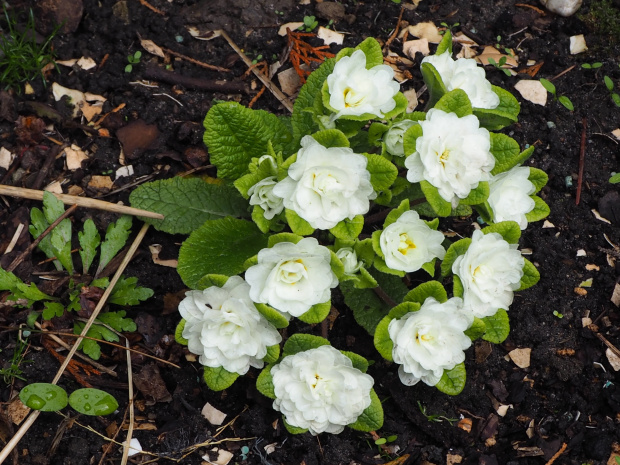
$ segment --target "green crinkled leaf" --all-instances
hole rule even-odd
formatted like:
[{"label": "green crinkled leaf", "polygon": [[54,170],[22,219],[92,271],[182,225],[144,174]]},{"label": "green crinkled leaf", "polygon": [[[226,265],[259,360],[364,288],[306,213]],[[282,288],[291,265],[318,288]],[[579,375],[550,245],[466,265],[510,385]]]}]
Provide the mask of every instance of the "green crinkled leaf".
[{"label": "green crinkled leaf", "polygon": [[312,134],[317,126],[314,120],[311,112],[305,111],[312,108],[316,97],[320,96],[322,87],[328,75],[331,74],[335,65],[335,59],[328,59],[316,70],[310,74],[306,82],[302,87],[295,101],[291,122],[293,130],[293,140],[292,147],[298,148],[301,138],[305,135]]},{"label": "green crinkled leaf", "polygon": [[252,210],[251,217],[254,222],[262,233],[268,233],[271,231],[278,232],[285,228],[281,218],[281,214],[277,215],[273,218],[271,220],[267,220],[264,215],[265,213],[264,209],[260,205],[255,205]]},{"label": "green crinkled leaf", "polygon": [[499,130],[518,121],[518,115],[520,111],[520,105],[516,98],[508,91],[500,87],[492,86],[492,90],[500,97],[500,104],[494,109],[486,109],[474,108],[473,113],[480,120],[480,126],[492,131]]},{"label": "green crinkled leaf", "polygon": [[79,253],[81,258],[83,269],[83,273],[87,274],[90,267],[96,255],[97,249],[101,242],[101,237],[94,223],[91,219],[87,219],[84,223],[83,231],[78,233],[78,237],[80,245],[80,249]]},{"label": "green crinkled leaf", "polygon": [[284,345],[282,353],[282,357],[284,357],[320,347],[324,345],[330,345],[328,340],[321,337],[308,334],[296,333],[289,338]]},{"label": "green crinkled leaf", "polygon": [[[390,225],[394,223],[406,212],[410,210],[410,204],[409,199],[404,199],[399,205],[398,207],[391,210],[386,217],[384,221],[383,228],[385,229]],[[374,237],[374,232],[373,235]]]},{"label": "green crinkled leaf", "polygon": [[536,284],[540,279],[540,274],[537,269],[529,260],[525,259],[525,262],[523,270],[524,274],[520,282],[520,286],[518,290],[519,291],[529,288]]},{"label": "green crinkled leaf", "polygon": [[424,263],[421,267],[421,269],[425,271],[432,277],[434,277],[435,272],[435,268],[436,258],[434,258],[429,262]]},{"label": "green crinkled leaf", "polygon": [[497,223],[488,226],[482,229],[483,234],[495,233],[499,233],[508,243],[513,244],[517,244],[521,235],[521,230],[517,222],[511,221],[505,221]]},{"label": "green crinkled leaf", "polygon": [[285,417],[283,417],[283,423],[285,427],[285,428],[289,434],[303,434],[309,431],[308,430],[308,429],[294,426],[287,422]]},{"label": "green crinkled leaf", "polygon": [[310,324],[314,324],[322,322],[329,314],[331,307],[331,299],[329,301],[313,305],[310,309],[298,317],[298,319],[306,323]]},{"label": "green crinkled leaf", "polygon": [[472,114],[472,107],[471,102],[466,93],[466,92],[461,89],[456,89],[447,93],[441,97],[434,107],[447,113],[455,113],[460,118]]},{"label": "green crinkled leaf", "polygon": [[289,209],[285,209],[285,214],[286,220],[289,226],[293,233],[302,236],[308,236],[313,234],[315,230],[307,221],[302,218],[294,211]]},{"label": "green crinkled leaf", "polygon": [[271,369],[273,366],[273,364],[268,364],[260,373],[257,379],[256,384],[257,390],[262,394],[267,397],[271,399],[276,399],[273,383],[273,379],[271,373]]},{"label": "green crinkled leaf", "polygon": [[132,223],[132,217],[128,215],[122,215],[116,222],[109,225],[107,229],[104,241],[101,244],[100,260],[96,274],[97,276],[114,257],[125,245],[129,236]]},{"label": "green crinkled leaf", "polygon": [[[117,342],[119,339],[116,334],[103,326],[98,324],[93,324],[85,335],[90,338],[104,340],[110,342]],[[98,360],[101,355],[101,350],[97,341],[90,339],[83,339],[78,348],[94,360]],[[74,334],[80,334],[85,326],[83,322],[76,321],[74,324]]]},{"label": "green crinkled leaf", "polygon": [[403,144],[405,156],[408,156],[416,152],[416,144],[417,138],[423,136],[423,130],[420,124],[409,127],[403,136]]},{"label": "green crinkled leaf", "polygon": [[550,213],[550,207],[540,197],[536,196],[531,196],[535,203],[534,209],[529,212],[525,215],[527,222],[533,222],[541,220],[547,217]]},{"label": "green crinkled leaf", "polygon": [[222,219],[208,220],[198,229],[191,233],[187,240],[181,246],[177,271],[186,285],[191,288],[195,288],[199,280],[207,274],[220,274],[228,276],[232,276],[245,271],[244,262],[267,246],[268,236],[264,234],[251,222],[228,217]]},{"label": "green crinkled leaf", "polygon": [[359,235],[362,231],[364,224],[364,219],[363,215],[356,215],[352,220],[346,219],[340,222],[334,227],[329,230],[336,238],[344,240],[353,240],[357,239]]},{"label": "green crinkled leaf", "polygon": [[280,348],[279,344],[275,344],[275,345],[268,347],[266,356],[262,359],[267,363],[274,363],[279,359],[280,353]]},{"label": "green crinkled leaf", "polygon": [[249,217],[248,208],[248,203],[232,185],[208,183],[198,178],[189,178],[175,177],[170,179],[155,181],[143,184],[134,190],[130,196],[130,203],[134,207],[163,214],[166,219],[160,220],[148,218],[140,218],[152,225],[157,229],[172,234],[188,234],[195,230],[207,220],[211,220],[229,216],[241,217],[245,218]]},{"label": "green crinkled leaf", "polygon": [[375,154],[365,154],[368,160],[367,169],[369,171],[371,178],[370,180],[374,190],[378,192],[388,190],[398,176],[398,171],[394,164],[383,157]]},{"label": "green crinkled leaf", "polygon": [[239,374],[230,372],[221,367],[214,368],[204,366],[203,378],[210,389],[214,391],[221,391],[231,386],[239,376]]},{"label": "green crinkled leaf", "polygon": [[204,141],[209,150],[210,160],[218,169],[218,177],[228,180],[235,180],[248,172],[248,166],[253,157],[259,157],[267,153],[270,140],[276,152],[284,150],[291,142],[292,137],[287,126],[276,116],[266,111],[249,109],[235,102],[224,102],[211,107],[204,121],[205,132]]},{"label": "green crinkled leaf", "polygon": [[429,91],[430,97],[428,104],[429,107],[434,107],[441,97],[448,92],[439,74],[434,66],[427,62],[421,64],[420,67],[424,81]]},{"label": "green crinkled leaf", "polygon": [[344,271],[344,265],[342,261],[338,257],[334,251],[330,249],[330,266],[332,270],[336,276],[339,281],[344,277],[350,277],[350,275],[345,275]]},{"label": "green crinkled leaf", "polygon": [[473,342],[481,337],[482,337],[486,330],[486,326],[483,320],[479,318],[475,317],[472,325],[469,329],[464,332]]},{"label": "green crinkled leaf", "polygon": [[475,189],[471,190],[467,197],[463,199],[460,199],[460,203],[467,205],[475,205],[480,204],[486,201],[489,197],[490,191],[489,183],[485,181],[480,181],[478,185]]},{"label": "green crinkled leaf", "polygon": [[345,56],[351,56],[356,50],[362,50],[366,56],[366,68],[370,69],[375,66],[383,64],[383,54],[381,48],[381,46],[376,39],[369,37],[354,48],[346,48],[341,50],[336,57],[336,61],[339,60]]},{"label": "green crinkled leaf", "polygon": [[275,244],[283,242],[290,242],[296,244],[304,238],[302,236],[286,232],[275,234],[268,237],[268,247],[270,248],[274,246]]},{"label": "green crinkled leaf", "polygon": [[355,430],[366,432],[374,431],[379,429],[383,426],[384,418],[384,414],[381,402],[373,388],[370,392],[371,399],[371,403],[369,407],[365,409],[355,422],[347,426]]},{"label": "green crinkled leaf", "polygon": [[[335,120],[336,131],[337,130],[341,132],[349,139],[349,145],[353,150],[355,136],[359,134],[364,126],[368,123],[368,119],[360,121],[356,121],[348,119],[344,119],[344,117]],[[354,150],[355,153],[360,153],[362,152]],[[324,89],[327,89],[326,85]],[[366,140],[366,137],[362,138]]]},{"label": "green crinkled leaf", "polygon": [[45,321],[50,320],[55,317],[59,317],[63,315],[64,311],[64,306],[58,302],[54,302],[46,301],[44,304],[44,308],[42,312],[42,316]]},{"label": "green crinkled leaf", "polygon": [[186,323],[186,320],[182,319],[181,320],[178,324],[175,330],[175,341],[180,344],[186,346],[188,345],[188,340],[184,338],[183,338],[182,334]]},{"label": "green crinkled leaf", "polygon": [[[420,216],[427,217],[436,217],[437,215],[434,209],[430,205],[429,203],[426,202],[412,206],[414,207],[411,209],[418,212]],[[471,207],[467,205],[459,204],[455,209],[451,209],[451,213],[447,216],[454,217],[468,217],[472,215],[473,211]]]},{"label": "green crinkled leaf", "polygon": [[136,287],[138,279],[135,277],[125,278],[127,277],[121,277],[116,284],[109,298],[110,303],[124,306],[129,305],[138,305],[140,301],[144,301],[152,297],[154,293],[152,289],[143,287]]},{"label": "green crinkled leaf", "polygon": [[213,286],[219,287],[223,287],[227,281],[228,281],[229,277],[225,275],[213,274],[208,274],[200,278],[196,286],[196,290],[203,290]]},{"label": "green crinkled leaf", "polygon": [[514,166],[516,166],[519,162],[517,161],[521,152],[518,142],[513,138],[501,133],[490,133],[490,137],[491,145],[490,150],[496,160],[495,166],[491,172],[494,175],[507,171]]},{"label": "green crinkled leaf", "polygon": [[464,363],[460,363],[450,370],[445,370],[439,382],[434,386],[440,391],[446,394],[454,396],[462,392],[466,382],[466,372]]},{"label": "green crinkled leaf", "polygon": [[451,244],[447,250],[441,265],[441,273],[443,277],[445,277],[452,273],[452,266],[457,257],[465,254],[471,243],[471,238],[465,238],[457,241]]},{"label": "green crinkled leaf", "polygon": [[427,201],[437,215],[443,217],[449,216],[452,211],[451,203],[442,198],[437,188],[429,183],[430,182],[424,180],[420,182],[421,188]]},{"label": "green crinkled leaf", "polygon": [[436,50],[435,55],[440,55],[446,52],[452,54],[452,35],[450,30],[446,30]]},{"label": "green crinkled leaf", "polygon": [[341,351],[341,353],[350,359],[353,367],[359,370],[364,373],[366,373],[369,365],[369,363],[367,359],[353,352],[347,351]]},{"label": "green crinkled leaf", "polygon": [[279,329],[287,327],[289,323],[288,319],[279,312],[273,308],[265,304],[259,303],[254,303],[257,309],[272,325]]},{"label": "green crinkled leaf", "polygon": [[407,98],[401,92],[397,92],[393,98],[395,101],[395,105],[394,109],[384,114],[383,119],[388,120],[393,119],[406,112],[409,102]]},{"label": "green crinkled leaf", "polygon": [[487,341],[496,344],[502,343],[508,336],[510,331],[509,319],[506,310],[502,309],[498,309],[497,313],[492,316],[486,317],[482,319],[485,325],[486,331],[482,338]]},{"label": "green crinkled leaf", "polygon": [[132,332],[136,331],[137,327],[136,323],[130,318],[125,318],[126,312],[121,310],[122,311],[100,313],[97,319],[102,322],[106,324],[114,329],[119,332]]},{"label": "green crinkled leaf", "polygon": [[337,129],[326,129],[312,134],[312,138],[313,138],[320,144],[327,148],[334,147],[350,147],[349,141],[345,134],[341,131]]},{"label": "green crinkled leaf", "polygon": [[368,140],[371,145],[376,146],[381,146],[382,139],[385,133],[388,131],[389,127],[382,123],[376,122],[372,122],[368,130]]},{"label": "green crinkled leaf", "polygon": [[537,193],[546,185],[548,181],[548,177],[547,173],[542,170],[533,167],[529,167],[530,173],[528,179],[534,185],[536,189],[535,193]]},{"label": "green crinkled leaf", "polygon": [[407,293],[403,300],[407,302],[416,302],[422,304],[429,297],[435,298],[438,302],[443,303],[448,300],[447,293],[445,289],[441,283],[433,280],[421,284]]}]

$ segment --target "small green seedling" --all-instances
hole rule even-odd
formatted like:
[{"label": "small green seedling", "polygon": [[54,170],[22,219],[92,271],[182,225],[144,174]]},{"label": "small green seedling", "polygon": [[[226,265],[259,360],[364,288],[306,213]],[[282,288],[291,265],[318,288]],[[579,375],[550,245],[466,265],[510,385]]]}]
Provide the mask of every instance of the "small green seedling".
[{"label": "small green seedling", "polygon": [[596,62],[594,63],[583,63],[581,66],[582,68],[587,69],[597,69],[602,67],[602,63],[600,62]]},{"label": "small green seedling", "polygon": [[431,414],[427,413],[426,405],[425,407],[419,400],[418,402],[418,406],[422,414],[426,417],[428,421],[433,422],[441,422],[445,420],[446,421],[452,425],[455,422],[459,420],[456,418],[449,418],[442,415],[436,414]]},{"label": "small green seedling", "polygon": [[19,337],[16,345],[9,365],[5,368],[0,369],[0,375],[7,386],[12,384],[13,380],[17,378],[24,381],[27,379],[21,376],[23,372],[19,365],[24,362],[32,362],[23,360],[24,353],[27,347],[27,342],[20,337]]},{"label": "small green seedling", "polygon": [[76,390],[69,397],[64,389],[56,385],[48,383],[34,383],[24,387],[19,394],[20,399],[26,406],[35,410],[46,411],[58,411],[66,407],[68,403],[74,409],[80,413],[92,416],[101,416],[113,413],[118,407],[118,403],[113,396],[103,391],[92,388],[87,388]]},{"label": "small green seedling", "polygon": [[252,64],[255,65],[263,59],[263,55],[261,54],[260,53],[257,57],[252,60]]},{"label": "small green seedling", "polygon": [[378,446],[393,442],[397,439],[398,436],[396,435],[393,435],[389,436],[387,438],[381,437],[375,440],[375,445],[379,445]]},{"label": "small green seedling", "polygon": [[493,58],[489,57],[488,59],[489,63],[504,73],[505,75],[510,76],[512,75],[510,71],[507,69],[503,68],[503,65],[505,65],[507,60],[507,56],[502,56],[499,60],[499,62],[496,62]]},{"label": "small green seedling", "polygon": [[310,32],[314,30],[318,25],[318,21],[316,20],[315,16],[305,16],[303,20],[304,25],[299,28],[305,30],[305,32]]},{"label": "small green seedling", "polygon": [[458,22],[455,23],[451,25],[445,22],[442,22],[439,24],[445,28],[443,31],[440,31],[440,35],[444,35],[447,31],[450,31],[450,33],[458,26],[461,24]]},{"label": "small green seedling", "polygon": [[609,76],[605,75],[604,78],[604,82],[606,87],[610,93],[610,95],[613,101],[617,107],[620,107],[620,96],[618,93],[614,92],[614,84],[612,80]]},{"label": "small green seedling", "polygon": [[558,96],[556,92],[556,88],[554,84],[547,80],[541,77],[540,82],[546,90],[552,94],[555,100],[556,100],[566,108],[570,111],[574,111],[574,105],[568,97],[564,96]]},{"label": "small green seedling", "polygon": [[620,183],[620,173],[612,173],[612,177],[609,180],[609,182],[613,184],[617,184]]},{"label": "small green seedling", "polygon": [[137,50],[133,55],[128,55],[127,60],[129,64],[125,66],[125,72],[127,73],[131,73],[133,69],[133,65],[135,65],[139,63],[142,55],[141,51]]},{"label": "small green seedling", "polygon": [[560,319],[561,319],[565,316],[564,315],[556,310],[554,310],[553,313],[554,316]]}]

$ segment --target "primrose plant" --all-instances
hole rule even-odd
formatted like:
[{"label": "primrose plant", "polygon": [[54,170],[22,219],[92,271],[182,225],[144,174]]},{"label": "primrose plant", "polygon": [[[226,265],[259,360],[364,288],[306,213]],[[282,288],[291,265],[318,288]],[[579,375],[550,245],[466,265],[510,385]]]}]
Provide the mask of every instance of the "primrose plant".
[{"label": "primrose plant", "polygon": [[[458,394],[465,386],[465,352],[478,337],[497,344],[505,340],[509,332],[508,313],[515,293],[538,282],[538,270],[516,249],[522,229],[549,214],[548,206],[536,194],[548,182],[545,172],[523,165],[535,148],[520,149],[519,143],[499,130],[517,121],[520,105],[510,93],[489,83],[473,60],[452,60],[452,36],[447,30],[435,56],[425,58],[420,68],[430,94],[427,111],[406,113],[407,103],[377,41],[369,38],[355,48],[347,48],[315,70],[300,91],[290,118],[247,108],[233,102],[215,104],[206,115],[204,139],[221,182],[206,182],[200,179],[173,179],[145,184],[131,194],[132,205],[162,212],[167,218],[153,224],[166,232],[191,234],[180,249],[178,272],[191,289],[178,308],[182,317],[175,337],[200,359],[208,387],[223,390],[253,367],[261,369],[256,388],[273,401],[273,408],[283,414],[286,427],[293,433],[339,433],[346,426],[365,432],[382,427],[383,413],[365,357],[332,347],[328,339],[307,333],[290,334],[283,344],[282,330],[295,318],[306,324],[323,323],[332,310],[332,293],[339,292],[358,323],[367,330],[379,354],[396,364],[401,381],[408,387],[421,381],[450,395]],[[470,216],[475,212],[488,226],[452,243],[439,228],[439,217]],[[408,274],[421,284],[409,289],[403,278]]]}]

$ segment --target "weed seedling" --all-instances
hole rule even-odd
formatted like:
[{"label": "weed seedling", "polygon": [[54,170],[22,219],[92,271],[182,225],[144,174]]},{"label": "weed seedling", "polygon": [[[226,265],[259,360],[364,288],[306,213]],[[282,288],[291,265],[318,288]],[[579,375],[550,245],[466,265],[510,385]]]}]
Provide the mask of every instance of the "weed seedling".
[{"label": "weed seedling", "polygon": [[613,184],[617,184],[620,183],[620,173],[612,173],[612,177],[609,180],[609,182]]},{"label": "weed seedling", "polygon": [[587,69],[597,69],[602,67],[602,63],[600,62],[596,62],[594,63],[583,63],[581,66],[582,68]]},{"label": "weed seedling", "polygon": [[441,31],[440,32],[441,35],[443,35],[448,31],[452,32],[456,27],[460,25],[459,21],[451,25],[445,22],[441,22],[440,25],[444,27],[445,29]]},{"label": "weed seedling", "polygon": [[125,66],[125,72],[127,73],[131,73],[133,69],[133,65],[137,65],[140,61],[141,55],[142,57],[141,51],[137,50],[133,55],[128,55],[127,60],[129,64]]},{"label": "weed seedling", "polygon": [[507,69],[503,68],[503,64],[504,66],[508,58],[506,56],[502,56],[499,61],[500,62],[496,62],[493,58],[489,57],[488,59],[489,63],[499,70],[503,72],[506,76],[511,76],[511,72]]},{"label": "weed seedling", "polygon": [[609,76],[605,75],[603,79],[606,87],[610,93],[610,95],[613,101],[617,107],[620,107],[620,96],[618,93],[614,92],[614,84],[612,80]]},{"label": "weed seedling", "polygon": [[300,27],[300,29],[305,31],[306,32],[310,32],[314,30],[318,25],[318,21],[316,20],[315,16],[305,16],[303,20],[304,25]]},{"label": "weed seedling", "polygon": [[19,84],[33,79],[40,75],[44,85],[46,84],[42,70],[47,65],[54,62],[52,52],[50,51],[51,41],[58,31],[58,26],[42,44],[38,44],[36,40],[35,24],[33,12],[29,11],[29,16],[23,31],[17,29],[17,20],[13,15],[9,15],[5,8],[4,13],[7,24],[8,31],[0,36],[0,80],[5,90],[12,89],[19,89]]},{"label": "weed seedling", "polygon": [[20,332],[20,336],[14,350],[13,355],[7,367],[0,369],[0,377],[1,375],[6,385],[11,385],[15,377],[21,380],[26,381],[24,377],[21,376],[23,372],[20,367],[20,363],[24,362],[23,357],[27,346],[27,342],[21,338],[21,330]]},{"label": "weed seedling", "polygon": [[556,88],[554,84],[547,80],[541,77],[540,82],[546,90],[552,94],[555,100],[556,100],[566,108],[571,111],[574,111],[574,106],[569,98],[565,96],[558,96],[556,92]]},{"label": "weed seedling", "polygon": [[455,422],[459,420],[456,418],[449,418],[442,415],[436,414],[431,414],[427,413],[426,406],[419,401],[417,402],[418,406],[422,414],[426,417],[428,421],[433,422],[439,422],[446,421],[452,425]]}]

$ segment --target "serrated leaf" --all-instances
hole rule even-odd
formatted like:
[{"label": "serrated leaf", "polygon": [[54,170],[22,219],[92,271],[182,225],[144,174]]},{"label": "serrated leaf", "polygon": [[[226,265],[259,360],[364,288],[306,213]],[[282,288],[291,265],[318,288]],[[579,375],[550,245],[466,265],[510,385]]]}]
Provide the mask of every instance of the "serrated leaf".
[{"label": "serrated leaf", "polygon": [[479,318],[475,317],[472,326],[464,332],[472,341],[479,339],[484,334],[486,330],[486,326],[483,320]]},{"label": "serrated leaf", "polygon": [[432,297],[442,304],[448,300],[447,293],[445,289],[441,283],[433,280],[421,284],[407,293],[403,300],[406,302],[416,302],[422,304],[427,298]]},{"label": "serrated leaf", "polygon": [[462,392],[466,382],[466,372],[464,363],[460,363],[450,370],[444,370],[443,374],[439,382],[434,386],[440,391],[446,394],[454,396]]},{"label": "serrated leaf", "polygon": [[364,154],[368,160],[367,169],[369,171],[371,178],[370,180],[374,190],[378,192],[388,190],[398,176],[398,171],[394,164],[383,157],[375,154]]},{"label": "serrated leaf", "polygon": [[344,240],[353,240],[357,239],[359,235],[362,231],[364,224],[364,219],[363,215],[356,215],[352,220],[346,219],[340,222],[334,227],[329,230],[336,238]]},{"label": "serrated leaf", "polygon": [[321,337],[308,334],[296,333],[289,338],[284,345],[282,355],[284,357],[323,346],[324,345],[329,345],[329,341]]},{"label": "serrated leaf", "polygon": [[427,181],[424,180],[420,182],[421,189],[427,201],[432,208],[436,215],[443,217],[449,216],[452,211],[452,207],[450,202],[446,201],[439,193],[438,189]]},{"label": "serrated leaf", "polygon": [[430,107],[434,107],[441,97],[448,92],[439,74],[434,66],[427,62],[421,64],[420,67],[424,81],[429,91],[430,97],[428,105]]},{"label": "serrated leaf", "polygon": [[312,138],[314,138],[318,143],[327,148],[334,147],[349,147],[350,145],[348,139],[342,131],[335,129],[326,129],[312,134]]},{"label": "serrated leaf", "polygon": [[175,341],[180,344],[186,346],[187,346],[189,341],[182,336],[183,331],[186,323],[186,319],[181,319],[181,320],[178,324],[175,330]]},{"label": "serrated leaf", "polygon": [[266,111],[249,109],[235,102],[224,102],[211,107],[204,121],[205,132],[203,139],[209,150],[211,163],[218,168],[218,177],[227,180],[234,180],[249,172],[248,166],[253,157],[257,158],[267,153],[270,140],[276,152],[284,150],[291,142],[292,137],[286,125],[276,116]]},{"label": "serrated leaf", "polygon": [[313,305],[309,310],[299,316],[298,319],[306,323],[310,324],[314,324],[322,322],[329,314],[331,307],[331,299],[329,301]]},{"label": "serrated leaf", "polygon": [[114,329],[119,332],[132,332],[136,331],[137,327],[136,323],[130,318],[125,318],[126,312],[124,311],[118,311],[114,312],[108,312],[100,313],[97,319],[102,322],[106,324]]},{"label": "serrated leaf", "polygon": [[239,374],[230,372],[221,367],[215,368],[204,366],[203,378],[210,389],[214,391],[221,391],[231,386],[239,376]]},{"label": "serrated leaf", "polygon": [[262,394],[271,399],[276,399],[273,383],[273,379],[271,373],[271,369],[273,366],[273,364],[268,364],[260,373],[257,379],[256,384],[257,390]]},{"label": "serrated leaf", "polygon": [[30,301],[50,300],[54,300],[54,298],[44,293],[38,289],[34,283],[26,284],[22,282],[18,282],[13,292],[21,298],[24,298]]},{"label": "serrated leaf", "polygon": [[497,223],[488,226],[482,229],[483,234],[495,233],[499,233],[508,243],[513,244],[517,244],[521,235],[521,230],[517,222],[511,221],[505,221]]},{"label": "serrated leaf", "polygon": [[87,274],[90,267],[96,255],[97,249],[101,242],[101,237],[94,223],[91,219],[87,219],[84,223],[84,227],[82,232],[78,232],[78,238],[80,245],[80,249],[79,253],[82,261],[83,273]]},{"label": "serrated leaf", "polygon": [[281,329],[287,327],[289,323],[288,319],[279,312],[273,308],[265,304],[259,303],[254,303],[257,309],[272,325],[278,329]]},{"label": "serrated leaf", "polygon": [[457,241],[451,244],[447,250],[441,265],[441,273],[443,277],[445,277],[452,273],[452,266],[457,257],[465,254],[471,243],[471,238],[465,238]]},{"label": "serrated leaf", "polygon": [[506,310],[502,309],[498,309],[497,313],[492,316],[489,316],[482,319],[485,324],[486,331],[482,338],[487,341],[496,344],[502,343],[508,336],[510,331],[509,319]]},{"label": "serrated leaf", "polygon": [[153,296],[154,293],[152,289],[143,287],[136,287],[138,279],[135,277],[121,277],[117,282],[109,298],[110,303],[119,305],[128,306],[138,305],[142,301],[146,300]]},{"label": "serrated leaf", "polygon": [[251,222],[228,217],[222,219],[206,221],[200,228],[191,233],[188,239],[182,244],[179,254],[178,272],[185,284],[190,288],[194,288],[200,279],[207,274],[219,274],[231,276],[244,272],[244,262],[267,246],[268,236],[264,234]]},{"label": "serrated leaf", "polygon": [[[73,264],[71,254],[71,222],[68,218],[63,220],[53,229],[49,235],[49,241],[47,245],[52,258],[55,256],[58,262],[71,274],[73,273]],[[64,204],[50,192],[45,191],[43,198],[43,213],[48,226],[51,224],[65,212]]]},{"label": "serrated leaf", "polygon": [[535,193],[539,192],[548,182],[548,175],[542,170],[533,167],[529,167],[530,175],[529,173],[528,180],[533,183],[536,189]]},{"label": "serrated leaf", "polygon": [[528,222],[533,222],[541,220],[549,216],[550,212],[550,207],[540,197],[536,196],[531,196],[535,203],[534,209],[524,215]]},{"label": "serrated leaf", "polygon": [[336,57],[336,61],[337,61],[346,56],[351,56],[356,50],[362,50],[366,57],[366,69],[370,69],[375,66],[383,64],[383,54],[381,48],[381,46],[376,39],[369,37],[354,48],[346,48],[341,50]]},{"label": "serrated leaf", "polygon": [[373,388],[370,392],[371,402],[369,407],[365,409],[355,422],[347,426],[355,430],[366,432],[374,431],[379,429],[383,426],[384,418],[384,414],[381,402]]},{"label": "serrated leaf", "polygon": [[498,133],[490,133],[490,137],[491,145],[490,150],[496,160],[495,166],[491,172],[494,175],[507,171],[518,164],[517,160],[519,159],[520,147],[516,140],[504,134]]},{"label": "serrated leaf", "polygon": [[64,306],[57,302],[52,302],[48,301],[44,303],[44,308],[42,314],[43,320],[50,320],[55,317],[59,317],[63,315],[64,311]]},{"label": "serrated leaf", "polygon": [[[29,227],[29,231],[33,238],[37,238],[46,230],[49,225],[43,212],[35,207],[31,209],[30,215],[31,223]],[[49,258],[55,257],[56,255],[51,243],[51,236],[48,234],[40,241],[37,247],[40,250]],[[62,266],[58,260],[54,260],[54,265],[57,270],[62,270]]]},{"label": "serrated leaf", "polygon": [[166,219],[160,220],[148,218],[140,218],[146,222],[153,225],[156,229],[172,234],[188,234],[196,229],[206,221],[231,216],[246,218],[250,216],[248,210],[248,203],[233,186],[222,184],[212,184],[198,178],[189,178],[175,177],[170,179],[156,181],[143,184],[134,190],[130,196],[130,203],[134,207],[163,214]]},{"label": "serrated leaf", "polygon": [[116,222],[109,225],[106,232],[105,238],[101,245],[100,260],[96,274],[97,276],[114,257],[125,245],[129,236],[132,223],[132,218],[128,215],[122,215]]},{"label": "serrated leaf", "polygon": [[460,118],[472,114],[472,107],[471,102],[466,93],[466,92],[461,89],[455,89],[442,96],[433,108],[449,113],[455,113]]},{"label": "serrated leaf", "polygon": [[523,270],[524,274],[520,282],[520,286],[518,290],[519,291],[529,288],[536,284],[540,279],[540,274],[537,269],[529,260],[525,259],[525,262]]},{"label": "serrated leaf", "polygon": [[289,226],[293,233],[302,236],[308,236],[313,234],[315,230],[307,221],[302,218],[294,211],[289,209],[285,209],[285,214],[286,220]]}]

